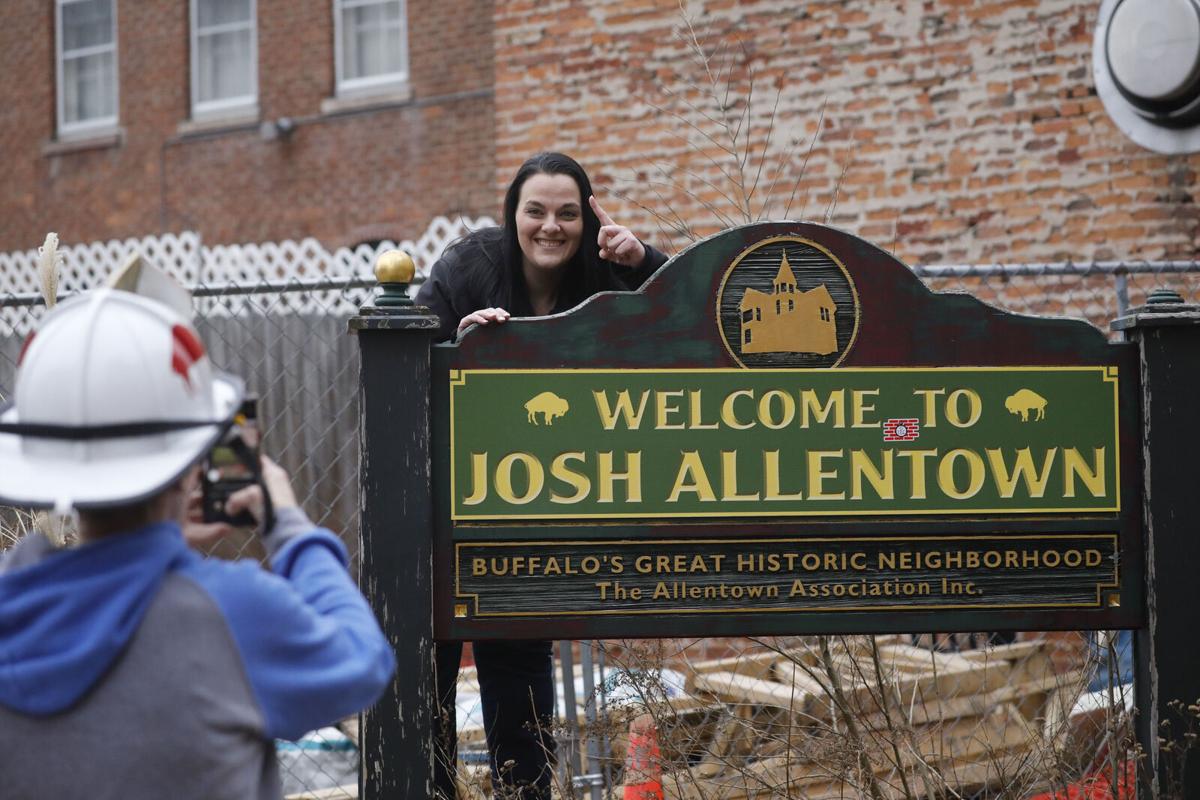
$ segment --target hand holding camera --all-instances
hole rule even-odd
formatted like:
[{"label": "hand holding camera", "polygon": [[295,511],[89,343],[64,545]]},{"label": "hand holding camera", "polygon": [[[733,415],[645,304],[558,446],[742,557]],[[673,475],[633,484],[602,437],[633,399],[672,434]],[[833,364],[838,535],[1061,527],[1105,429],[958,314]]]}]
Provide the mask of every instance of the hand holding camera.
[{"label": "hand holding camera", "polygon": [[210,545],[239,527],[256,527],[265,536],[273,525],[274,510],[298,505],[287,473],[273,461],[261,454],[261,435],[258,425],[258,398],[248,397],[243,403],[231,427],[203,461],[200,472],[200,489],[189,497],[185,535],[191,544],[202,547]]},{"label": "hand holding camera", "polygon": [[[259,526],[266,512],[266,503],[261,486],[265,485],[270,498],[270,503],[274,510],[299,506],[286,471],[267,456],[260,456],[263,485],[256,483],[246,485],[228,495],[223,501],[223,516],[227,518],[240,518],[244,515],[250,516],[250,526]],[[208,548],[237,529],[236,525],[225,519],[217,521],[209,521],[204,518],[203,509],[212,507],[211,501],[207,502],[200,488],[196,488],[189,496],[184,536],[191,545],[203,549]]]},{"label": "hand holding camera", "polygon": [[[287,472],[265,454],[261,458],[262,479],[270,498],[271,504],[275,510],[298,506]],[[243,514],[248,514],[256,524],[262,521],[266,511],[262,488],[258,483],[241,488],[230,495],[225,503],[225,515],[236,518]]]},{"label": "hand holding camera", "polygon": [[229,510],[228,501],[236,492],[259,483],[261,472],[260,462],[261,436],[258,424],[258,402],[256,396],[246,396],[230,427],[207,455],[202,465],[201,476],[203,521],[209,523],[228,523],[235,526],[252,527],[265,520],[263,515],[253,516],[246,510],[234,512]]}]

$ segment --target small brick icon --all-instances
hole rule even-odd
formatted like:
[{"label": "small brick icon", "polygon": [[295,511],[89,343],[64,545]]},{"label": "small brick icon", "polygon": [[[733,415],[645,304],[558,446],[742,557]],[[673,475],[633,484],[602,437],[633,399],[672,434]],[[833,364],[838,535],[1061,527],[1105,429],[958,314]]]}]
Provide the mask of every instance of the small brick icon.
[{"label": "small brick icon", "polygon": [[885,421],[883,427],[883,441],[887,442],[896,441],[909,441],[916,440],[919,436],[919,423],[917,418],[892,418]]}]

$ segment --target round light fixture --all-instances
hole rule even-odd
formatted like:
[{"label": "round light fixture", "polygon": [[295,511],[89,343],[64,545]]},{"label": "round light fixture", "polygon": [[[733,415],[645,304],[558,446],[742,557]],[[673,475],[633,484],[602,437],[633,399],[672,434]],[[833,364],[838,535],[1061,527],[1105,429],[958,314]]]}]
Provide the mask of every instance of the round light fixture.
[{"label": "round light fixture", "polygon": [[1093,66],[1097,92],[1110,116],[1121,130],[1138,144],[1157,152],[1174,154],[1200,150],[1200,0],[1103,0],[1093,44]]}]

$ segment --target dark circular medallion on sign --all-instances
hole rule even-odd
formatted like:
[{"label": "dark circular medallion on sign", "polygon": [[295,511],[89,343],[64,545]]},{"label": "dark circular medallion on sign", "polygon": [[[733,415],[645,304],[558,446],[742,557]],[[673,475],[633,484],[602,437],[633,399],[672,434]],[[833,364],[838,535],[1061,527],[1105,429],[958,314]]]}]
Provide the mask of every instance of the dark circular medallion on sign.
[{"label": "dark circular medallion on sign", "polygon": [[784,236],[766,239],[751,246],[734,260],[723,278],[717,300],[718,325],[727,349],[742,366],[750,368],[816,368],[837,366],[848,352],[858,331],[859,307],[855,287],[844,265],[820,244],[801,238]]}]

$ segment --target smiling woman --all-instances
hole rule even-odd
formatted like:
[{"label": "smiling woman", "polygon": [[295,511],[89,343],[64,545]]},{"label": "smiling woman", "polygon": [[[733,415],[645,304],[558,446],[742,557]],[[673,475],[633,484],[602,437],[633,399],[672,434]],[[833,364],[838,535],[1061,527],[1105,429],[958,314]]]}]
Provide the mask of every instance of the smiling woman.
[{"label": "smiling woman", "polygon": [[[478,230],[451,246],[434,265],[416,300],[436,312],[440,321],[439,340],[452,340],[472,325],[503,324],[508,318],[561,313],[600,291],[637,289],[666,259],[665,255],[639,241],[627,228],[614,222],[596,201],[587,175],[576,161],[560,153],[542,153],[529,158],[518,171],[505,194],[503,226]],[[550,641],[494,641],[473,643],[493,780],[498,795],[549,800],[554,738],[550,731],[554,702]],[[436,643],[437,681],[441,711],[436,761],[438,797],[455,797],[453,774],[445,766],[455,764],[455,685],[462,649],[461,641]]]},{"label": "smiling woman", "polygon": [[429,278],[418,294],[418,301],[436,312],[441,322],[439,340],[451,340],[470,326],[505,322],[510,316],[533,316],[564,312],[599,291],[635,289],[666,260],[666,256],[640,241],[629,229],[613,221],[595,199],[586,171],[569,156],[548,151],[531,157],[519,168],[504,197],[504,226],[476,231],[450,247],[433,267]]}]

